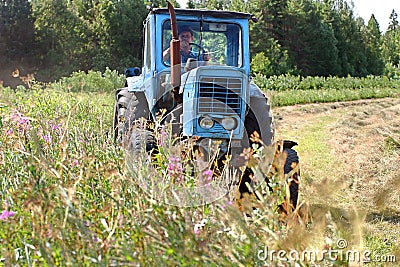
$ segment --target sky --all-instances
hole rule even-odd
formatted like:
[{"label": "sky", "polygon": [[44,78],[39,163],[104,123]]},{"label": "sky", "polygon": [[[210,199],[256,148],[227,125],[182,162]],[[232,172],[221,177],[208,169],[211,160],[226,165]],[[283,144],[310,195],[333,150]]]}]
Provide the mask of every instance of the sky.
[{"label": "sky", "polygon": [[379,26],[381,32],[385,32],[388,26],[390,20],[389,18],[393,8],[398,15],[398,22],[400,19],[400,0],[353,0],[354,6],[354,11],[356,16],[364,18],[365,24],[367,23],[373,13],[378,22]]},{"label": "sky", "polygon": [[[390,15],[393,9],[394,9],[399,16],[397,20],[400,20],[400,0],[352,0],[354,4],[354,8],[355,16],[364,18],[365,24],[367,23],[373,13],[379,24],[380,31],[385,32],[388,26],[389,20]],[[178,0],[178,2],[182,8],[186,8],[186,4],[187,0]]]}]

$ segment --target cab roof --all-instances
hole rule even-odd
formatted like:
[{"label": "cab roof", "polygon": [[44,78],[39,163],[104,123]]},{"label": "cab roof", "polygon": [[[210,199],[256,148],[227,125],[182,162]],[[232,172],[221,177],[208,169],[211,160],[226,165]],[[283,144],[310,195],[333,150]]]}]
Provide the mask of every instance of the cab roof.
[{"label": "cab roof", "polygon": [[[234,18],[249,19],[254,20],[256,19],[252,14],[240,12],[230,11],[213,10],[199,9],[184,9],[176,8],[175,11],[176,15],[200,16],[205,15],[203,16],[218,18]],[[153,8],[150,13],[157,14],[169,14],[169,12],[167,8]]]}]

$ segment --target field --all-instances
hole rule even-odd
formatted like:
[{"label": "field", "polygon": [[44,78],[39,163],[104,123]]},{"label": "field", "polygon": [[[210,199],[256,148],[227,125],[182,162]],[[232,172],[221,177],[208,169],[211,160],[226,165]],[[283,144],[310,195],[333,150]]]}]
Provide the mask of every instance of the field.
[{"label": "field", "polygon": [[303,197],[307,200],[312,212],[330,211],[332,216],[340,223],[349,224],[343,227],[351,229],[351,239],[358,240],[360,247],[372,249],[380,255],[397,253],[397,260],[399,255],[400,193],[399,187],[400,171],[400,98],[387,98],[382,99],[303,105],[275,109],[279,134],[283,137],[296,140],[301,144],[298,148],[302,161]]},{"label": "field", "polygon": [[[297,148],[301,158],[302,181],[301,188],[301,205],[299,211],[283,216],[275,207],[284,197],[285,181],[273,176],[276,190],[258,200],[249,196],[239,203],[229,201],[223,198],[211,204],[198,207],[174,207],[155,201],[145,194],[126,170],[123,151],[114,145],[112,130],[113,94],[105,92],[85,92],[81,90],[40,87],[27,90],[0,89],[0,199],[0,265],[9,266],[206,266],[246,266],[301,265],[341,266],[358,264],[358,259],[349,258],[346,252],[370,252],[365,259],[374,261],[367,266],[397,265],[400,259],[399,220],[400,98],[394,98],[276,107],[274,113],[279,138],[292,139],[300,144]],[[316,258],[301,256],[304,251],[320,252]],[[323,254],[324,249],[334,255]]]}]

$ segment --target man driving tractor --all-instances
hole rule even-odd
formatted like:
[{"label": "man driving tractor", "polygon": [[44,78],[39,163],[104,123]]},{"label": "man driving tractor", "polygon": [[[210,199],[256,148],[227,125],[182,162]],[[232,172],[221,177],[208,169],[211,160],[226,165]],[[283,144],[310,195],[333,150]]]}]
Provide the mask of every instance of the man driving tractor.
[{"label": "man driving tractor", "polygon": [[[209,54],[204,51],[193,51],[192,46],[194,39],[194,33],[192,29],[186,26],[182,27],[179,33],[180,46],[181,62],[182,64],[186,63],[189,58],[198,59],[198,58],[202,61],[206,62],[210,60],[210,58]],[[163,61],[165,62],[169,62],[170,58],[170,48],[167,48],[163,53]],[[199,57],[199,53],[201,52],[200,57],[200,59]]]}]

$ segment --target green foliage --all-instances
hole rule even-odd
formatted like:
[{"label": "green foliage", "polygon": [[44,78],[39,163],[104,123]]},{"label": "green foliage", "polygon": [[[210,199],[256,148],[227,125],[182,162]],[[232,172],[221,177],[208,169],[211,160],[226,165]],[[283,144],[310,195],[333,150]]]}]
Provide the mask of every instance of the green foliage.
[{"label": "green foliage", "polygon": [[335,37],[334,32],[331,26],[323,21],[314,1],[291,1],[288,7],[289,23],[292,25],[286,36],[289,54],[293,61],[296,62],[296,65],[303,75],[318,75],[327,76],[333,72],[337,67],[338,57],[337,40]]},{"label": "green foliage", "polygon": [[[193,0],[188,3],[190,7],[240,11],[252,13],[259,19],[259,23],[250,23],[250,46],[253,74],[276,75],[287,73],[299,73],[303,75],[353,77],[365,77],[369,75],[382,75],[386,63],[396,66],[400,63],[399,32],[400,28],[395,10],[389,15],[391,19],[387,32],[382,36],[375,18],[371,17],[366,27],[361,19],[355,17],[352,7],[344,0],[327,1],[297,0],[252,1],[236,0],[232,1],[220,0],[211,1]],[[79,0],[35,0],[29,1],[5,0],[0,3],[0,11],[3,23],[0,24],[0,47],[3,52],[0,56],[0,64],[16,63],[11,68],[19,67],[34,72],[38,81],[54,81],[73,72],[93,70],[103,72],[107,67],[121,71],[124,67],[140,66],[142,58],[142,23],[148,12],[146,5],[157,7],[166,7],[166,1],[110,0],[89,1]],[[9,76],[9,71],[0,74],[0,79],[5,80],[4,76]],[[175,0],[173,5],[178,6]]]},{"label": "green foliage", "polygon": [[36,31],[40,45],[43,49],[41,67],[48,67],[51,71],[47,74],[39,71],[39,76],[43,75],[43,80],[54,80],[78,70],[87,71],[91,69],[103,71],[108,67],[114,69],[121,70],[126,67],[139,65],[142,53],[140,48],[142,43],[142,23],[147,13],[144,3],[140,1],[128,1],[104,0],[92,2],[77,0],[73,1],[59,0],[57,1],[32,1],[32,13],[35,18]]},{"label": "green foliage", "polygon": [[51,87],[58,90],[66,90],[70,92],[111,92],[116,89],[123,87],[125,81],[125,77],[123,75],[119,75],[117,71],[113,70],[113,71],[107,68],[105,72],[101,73],[100,71],[93,71],[91,70],[87,72],[80,71],[72,73],[71,76],[61,78],[58,82],[51,84]]},{"label": "green foliage", "polygon": [[290,67],[288,63],[289,59],[287,51],[282,50],[278,42],[271,39],[268,40],[271,41],[271,46],[263,52],[260,52],[253,56],[251,60],[251,70],[253,74],[259,74],[268,76],[275,75],[279,75],[285,73],[291,72]]},{"label": "green foliage", "polygon": [[393,11],[390,17],[391,19],[387,32],[383,35],[382,54],[383,58],[386,64],[388,64],[396,66],[400,64],[400,30],[399,23],[397,20],[397,12],[396,14],[394,10]]},{"label": "green foliage", "polygon": [[381,77],[377,76],[369,76],[364,78],[344,77],[306,77],[291,75],[272,76],[268,78],[262,75],[255,75],[254,82],[270,95],[272,105],[277,106],[282,106],[299,104],[325,102],[346,101],[362,99],[389,97],[398,97],[400,94],[400,80],[396,79],[392,79],[385,76]]},{"label": "green foliage", "polygon": [[387,63],[385,67],[385,76],[386,76],[392,79],[400,79],[400,64],[396,66],[389,63]]},{"label": "green foliage", "polygon": [[364,37],[367,48],[366,54],[367,58],[367,66],[368,72],[374,75],[382,75],[384,68],[384,62],[382,58],[381,52],[382,40],[381,34],[379,29],[379,25],[373,14],[368,22],[367,27],[363,27],[364,31]]},{"label": "green foliage", "polygon": [[25,58],[27,54],[35,55],[34,42],[33,20],[31,16],[31,6],[30,1],[12,0],[2,0],[0,3],[0,49],[2,51],[0,54],[0,65],[4,66],[11,61],[16,61]]}]

